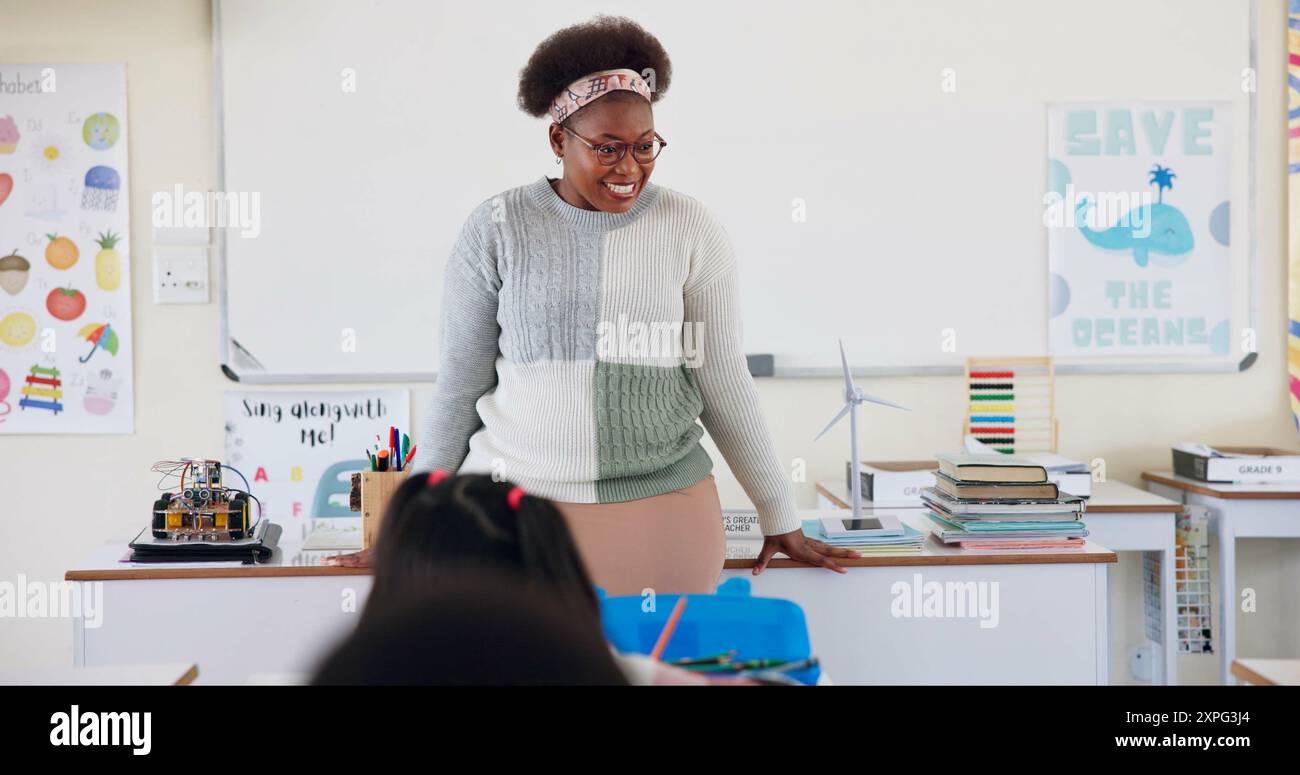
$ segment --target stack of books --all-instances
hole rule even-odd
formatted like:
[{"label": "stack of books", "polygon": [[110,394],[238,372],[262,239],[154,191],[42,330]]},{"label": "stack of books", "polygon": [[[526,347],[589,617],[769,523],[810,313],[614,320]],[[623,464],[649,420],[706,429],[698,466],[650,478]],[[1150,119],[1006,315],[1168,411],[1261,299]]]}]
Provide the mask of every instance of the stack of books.
[{"label": "stack of books", "polygon": [[806,536],[835,547],[844,548],[863,554],[906,554],[921,553],[926,534],[909,525],[903,524],[904,534],[899,536],[880,536],[833,538],[826,535],[820,520],[803,520],[803,531]]},{"label": "stack of books", "polygon": [[[1060,491],[1088,499],[1091,494],[1092,474],[1087,464],[1058,454],[1045,452],[1019,452],[1016,457],[1022,461],[1042,466],[1046,471],[1050,482],[1057,484]],[[979,441],[972,436],[966,436],[964,452],[978,454],[999,454],[996,449]]]},{"label": "stack of books", "polygon": [[929,510],[926,514],[934,524],[932,534],[941,542],[974,551],[1029,551],[1083,549],[1088,533],[1082,519],[1085,506],[1082,498],[1060,491],[1057,485],[1051,482],[1044,467],[1013,456],[994,453],[940,456],[935,486],[923,489],[922,498]]}]

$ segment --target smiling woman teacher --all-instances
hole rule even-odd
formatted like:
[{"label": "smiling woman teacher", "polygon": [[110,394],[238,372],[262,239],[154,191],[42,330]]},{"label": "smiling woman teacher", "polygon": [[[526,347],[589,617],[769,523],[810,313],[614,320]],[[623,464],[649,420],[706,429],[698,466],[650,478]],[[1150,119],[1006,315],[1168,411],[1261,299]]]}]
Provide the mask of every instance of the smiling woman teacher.
[{"label": "smiling woman teacher", "polygon": [[[755,573],[761,572],[775,552],[840,571],[831,557],[853,554],[803,537],[788,478],[774,451],[742,349],[735,262],[727,235],[714,217],[692,197],[649,183],[658,156],[668,143],[655,130],[651,105],[665,95],[671,79],[671,62],[658,40],[628,18],[602,17],[560,30],[539,45],[520,75],[518,105],[530,115],[551,117],[547,139],[564,176],[547,178],[496,195],[475,209],[460,233],[445,272],[439,373],[413,469],[491,473],[557,502],[596,583],[612,594],[712,592],[723,566],[726,542],[710,458],[699,442],[706,427],[757,511],[765,542]],[[733,73],[711,73],[712,88],[725,88]]]}]

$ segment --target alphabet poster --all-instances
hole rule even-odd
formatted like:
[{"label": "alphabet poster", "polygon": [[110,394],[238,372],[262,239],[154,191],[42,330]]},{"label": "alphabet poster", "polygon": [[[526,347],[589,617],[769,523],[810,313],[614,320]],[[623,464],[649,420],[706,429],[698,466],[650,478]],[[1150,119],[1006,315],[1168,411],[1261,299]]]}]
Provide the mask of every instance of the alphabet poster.
[{"label": "alphabet poster", "polygon": [[262,514],[284,527],[286,539],[303,540],[323,520],[336,527],[351,526],[350,519],[359,525],[359,514],[349,511],[350,474],[370,467],[365,451],[374,449],[377,433],[386,438],[390,425],[413,437],[410,421],[410,393],[405,389],[348,391],[227,391],[224,396],[225,438],[225,463],[243,473],[263,508]]},{"label": "alphabet poster", "polygon": [[131,306],[126,78],[124,65],[0,65],[0,434],[133,432],[133,360]]},{"label": "alphabet poster", "polygon": [[1056,357],[1175,356],[1225,356],[1231,343],[1232,283],[1230,233],[1231,144],[1232,111],[1230,102],[1201,102],[1122,102],[1054,105],[1049,108],[1049,177],[1043,218],[1049,234],[1049,335],[1051,352]]}]

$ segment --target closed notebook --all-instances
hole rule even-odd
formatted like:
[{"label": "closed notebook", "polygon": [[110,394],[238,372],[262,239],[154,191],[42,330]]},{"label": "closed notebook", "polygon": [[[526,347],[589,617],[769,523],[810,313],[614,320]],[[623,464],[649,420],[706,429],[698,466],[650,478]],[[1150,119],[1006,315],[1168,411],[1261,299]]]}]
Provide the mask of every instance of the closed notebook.
[{"label": "closed notebook", "polygon": [[1085,549],[1086,541],[1081,538],[1071,538],[1060,541],[962,541],[957,543],[962,549],[974,552],[1021,552],[1028,553],[1066,550],[1071,551],[1080,551]]},{"label": "closed notebook", "polygon": [[1018,534],[1012,538],[995,539],[935,529],[932,534],[945,544],[976,544],[990,546],[1009,540],[1020,542],[1027,541],[1046,541],[1061,542],[1071,539],[1084,539],[1087,535],[1087,531],[1082,531],[1082,534],[1058,535],[1039,533],[1032,533]]},{"label": "closed notebook", "polygon": [[1045,467],[1020,459],[1013,455],[996,454],[954,454],[937,456],[940,472],[954,479],[966,482],[997,483],[1044,483],[1048,481],[1047,473]]},{"label": "closed notebook", "polygon": [[803,520],[802,524],[805,536],[833,546],[847,548],[872,547],[900,547],[910,545],[920,545],[924,538],[924,533],[905,523],[902,526],[905,534],[898,536],[885,536],[834,538],[827,538],[823,530],[820,520]]},{"label": "closed notebook", "polygon": [[909,553],[920,553],[922,549],[922,542],[915,543],[876,546],[845,545],[835,544],[833,548],[850,550],[862,555]]},{"label": "closed notebook", "polygon": [[1033,515],[1037,517],[1048,518],[1054,515],[1066,515],[1066,518],[1077,518],[1083,511],[1084,499],[1073,496],[1063,497],[1053,500],[1040,500],[1032,499],[992,502],[959,500],[935,488],[925,488],[922,492],[922,499],[929,506],[956,516],[973,517],[996,515]]},{"label": "closed notebook", "polygon": [[1040,514],[1036,513],[1015,513],[1011,512],[969,515],[955,515],[943,509],[936,504],[926,502],[931,512],[961,525],[994,525],[1003,524],[1026,525],[1042,525],[1067,524],[1081,521],[1083,515],[1079,513]]},{"label": "closed notebook", "polygon": [[999,483],[967,482],[955,479],[940,471],[936,476],[936,488],[959,500],[973,499],[998,501],[1009,500],[1056,500],[1060,495],[1057,485],[1049,482],[1032,484],[1016,483]]},{"label": "closed notebook", "polygon": [[998,522],[982,520],[959,521],[939,512],[931,511],[925,514],[931,521],[955,533],[978,534],[1018,534],[1032,532],[1053,535],[1074,533],[1084,531],[1086,527],[1084,523],[1076,520],[1052,522]]}]

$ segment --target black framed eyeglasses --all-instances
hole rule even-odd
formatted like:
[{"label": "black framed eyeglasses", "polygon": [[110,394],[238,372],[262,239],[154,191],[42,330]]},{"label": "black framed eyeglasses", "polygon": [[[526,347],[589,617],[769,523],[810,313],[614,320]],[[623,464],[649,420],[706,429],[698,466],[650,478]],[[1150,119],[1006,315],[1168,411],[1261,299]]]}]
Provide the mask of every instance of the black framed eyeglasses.
[{"label": "black framed eyeglasses", "polygon": [[593,143],[567,127],[561,127],[595,152],[599,163],[605,166],[612,166],[617,164],[627,153],[630,147],[634,161],[642,165],[652,163],[666,146],[666,141],[656,132],[652,140],[629,143],[618,141],[606,141],[599,143]]}]

